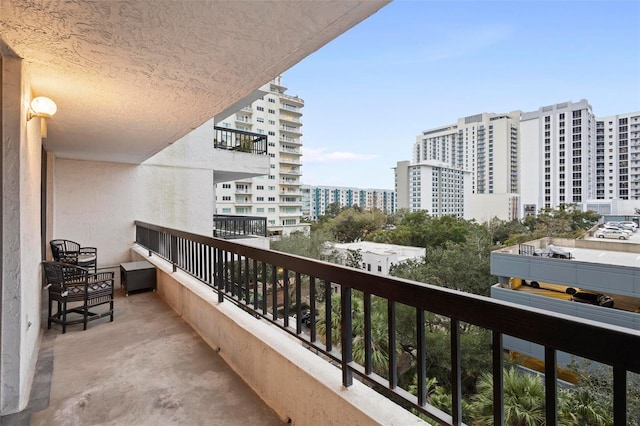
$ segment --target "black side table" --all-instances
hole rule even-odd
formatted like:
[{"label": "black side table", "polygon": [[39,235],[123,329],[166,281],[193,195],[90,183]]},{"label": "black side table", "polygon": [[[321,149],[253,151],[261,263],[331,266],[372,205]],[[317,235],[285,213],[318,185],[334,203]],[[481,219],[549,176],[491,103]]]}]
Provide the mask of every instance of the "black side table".
[{"label": "black side table", "polygon": [[124,263],[120,265],[121,279],[121,284],[125,289],[125,296],[128,296],[130,292],[141,290],[151,290],[155,291],[156,287],[156,271],[154,266],[150,263],[146,261],[134,262]]}]

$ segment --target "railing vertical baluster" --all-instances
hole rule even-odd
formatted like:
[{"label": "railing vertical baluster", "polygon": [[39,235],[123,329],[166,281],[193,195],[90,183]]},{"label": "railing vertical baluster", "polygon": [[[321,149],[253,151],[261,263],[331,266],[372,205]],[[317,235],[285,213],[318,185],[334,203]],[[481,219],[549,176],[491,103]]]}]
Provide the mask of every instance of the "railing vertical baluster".
[{"label": "railing vertical baluster", "polygon": [[316,282],[315,277],[311,276],[309,278],[310,306],[310,341],[315,342],[317,338],[316,333]]},{"label": "railing vertical baluster", "polygon": [[289,272],[287,269],[283,269],[283,292],[284,314],[284,327],[289,327],[289,303],[290,305],[289,296]]},{"label": "railing vertical baluster", "polygon": [[504,426],[504,405],[503,364],[503,334],[493,329],[492,334],[492,362],[493,384],[493,409],[494,425],[500,426]]},{"label": "railing vertical baluster", "polygon": [[208,285],[212,286],[212,280],[214,267],[213,248],[211,245],[207,245],[207,281]]},{"label": "railing vertical baluster", "polygon": [[394,390],[397,386],[397,363],[396,340],[396,309],[395,302],[388,300],[387,307],[388,315],[387,319],[388,327],[388,345],[389,363],[388,367],[389,383],[389,388]]},{"label": "railing vertical baluster", "polygon": [[325,299],[325,328],[326,340],[325,345],[328,352],[332,351],[333,340],[332,317],[332,313],[331,282],[324,281]]},{"label": "railing vertical baluster", "polygon": [[261,281],[262,285],[262,311],[263,315],[266,315],[268,311],[267,310],[267,279],[268,281],[267,272],[267,264],[264,262],[262,262],[262,277]]},{"label": "railing vertical baluster", "polygon": [[417,349],[416,347],[417,357],[417,378],[418,382],[417,391],[418,405],[423,406],[427,403],[426,395],[427,397],[426,380],[426,356],[425,333],[425,314],[423,309],[416,309],[416,341]]},{"label": "railing vertical baluster", "polygon": [[341,287],[341,332],[342,366],[342,376],[343,384],[346,388],[353,384],[353,373],[349,366],[353,359],[353,344],[352,309],[352,289],[343,284]]},{"label": "railing vertical baluster", "polygon": [[301,274],[298,272],[296,272],[295,277],[296,302],[296,333],[299,334],[302,332],[302,306],[301,283]]},{"label": "railing vertical baluster", "polygon": [[277,279],[277,267],[276,265],[272,265],[272,317],[274,321],[278,318],[277,311],[277,295],[278,291],[277,284],[278,284]]},{"label": "railing vertical baluster", "polygon": [[371,338],[372,330],[372,323],[371,294],[369,293],[363,293],[364,315],[364,324],[365,358],[365,364],[364,366],[366,374],[371,374],[373,370],[372,355],[372,336]]},{"label": "railing vertical baluster", "polygon": [[452,398],[452,421],[454,425],[458,425],[462,424],[462,417],[461,368],[460,337],[460,325],[459,320],[455,318],[450,318],[451,356],[451,376]]},{"label": "railing vertical baluster", "polygon": [[224,290],[225,286],[224,273],[224,254],[225,256],[223,249],[217,248],[217,273],[218,295],[218,302],[223,302],[224,298]]},{"label": "railing vertical baluster", "polygon": [[223,267],[224,281],[224,290],[225,292],[229,292],[230,288],[229,287],[229,252],[225,250],[222,252],[224,253],[224,257],[223,261],[224,263]]},{"label": "railing vertical baluster", "polygon": [[556,369],[557,359],[556,352],[554,348],[545,347],[545,399],[546,403],[545,407],[546,415],[546,425],[551,426],[557,425],[557,367]]},{"label": "railing vertical baluster", "polygon": [[615,366],[613,368],[613,406],[614,426],[623,426],[627,424],[627,374],[626,369]]},{"label": "railing vertical baluster", "polygon": [[258,304],[258,262],[255,258],[251,261],[253,262],[252,274],[253,290],[252,288],[253,294],[253,306],[255,310],[257,310],[259,305]]},{"label": "railing vertical baluster", "polygon": [[243,282],[244,286],[244,297],[245,303],[250,304],[250,280],[249,275],[250,277],[249,257],[245,255],[244,276]]},{"label": "railing vertical baluster", "polygon": [[232,297],[236,295],[237,293],[237,285],[236,274],[235,263],[236,257],[235,253],[231,252],[229,252],[230,256],[230,263],[229,267],[230,275],[230,290]]},{"label": "railing vertical baluster", "polygon": [[170,255],[170,260],[172,264],[172,268],[173,272],[177,272],[177,268],[178,246],[178,237],[176,236],[171,236],[171,244]]}]

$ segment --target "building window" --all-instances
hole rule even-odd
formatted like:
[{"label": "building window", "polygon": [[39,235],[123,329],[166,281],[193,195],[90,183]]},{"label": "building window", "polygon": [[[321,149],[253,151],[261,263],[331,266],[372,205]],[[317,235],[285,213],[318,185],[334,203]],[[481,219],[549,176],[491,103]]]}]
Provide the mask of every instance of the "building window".
[{"label": "building window", "polygon": [[222,185],[223,189],[229,189],[231,188],[231,184],[227,183],[226,183]]},{"label": "building window", "polygon": [[273,114],[275,114],[275,110],[273,109],[268,109],[268,113]]},{"label": "building window", "polygon": [[261,106],[257,106],[257,111],[264,111],[264,108]]},{"label": "building window", "polygon": [[231,199],[231,197],[229,196],[223,196],[223,201],[230,201]]},{"label": "building window", "polygon": [[275,202],[275,197],[268,197],[268,201],[271,202]]}]

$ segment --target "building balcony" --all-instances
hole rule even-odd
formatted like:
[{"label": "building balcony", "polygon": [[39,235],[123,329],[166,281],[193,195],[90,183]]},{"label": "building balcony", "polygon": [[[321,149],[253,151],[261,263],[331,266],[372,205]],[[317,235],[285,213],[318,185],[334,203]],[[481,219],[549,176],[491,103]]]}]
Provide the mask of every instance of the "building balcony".
[{"label": "building balcony", "polygon": [[302,121],[300,117],[291,115],[285,113],[281,113],[279,117],[280,122],[283,123],[290,122],[288,123],[293,123],[298,125],[302,125]]},{"label": "building balcony", "polygon": [[302,134],[301,130],[297,127],[286,125],[281,125],[279,129],[282,132],[290,133],[296,135],[300,135]]},{"label": "building balcony", "polygon": [[298,106],[293,105],[290,103],[281,102],[279,106],[280,111],[285,111],[286,113],[293,114],[297,114],[301,116],[302,115],[302,111],[300,107]]},{"label": "building balcony", "polygon": [[300,145],[302,144],[300,140],[300,138],[291,137],[286,135],[281,135],[279,139],[280,142],[284,142],[292,144]]},{"label": "building balcony", "polygon": [[284,156],[281,156],[278,161],[279,161],[280,164],[295,165],[299,166],[300,165],[303,163],[298,159],[300,158],[292,158]]},{"label": "building balcony", "polygon": [[[416,375],[417,393],[396,387],[400,358],[389,356],[382,375],[375,374],[371,330],[355,336],[354,297],[361,292],[366,307],[373,297],[385,300],[388,306],[387,324],[390,341],[395,342],[397,330],[395,318],[400,305],[411,310],[417,332],[411,348],[420,360],[428,350],[424,336],[425,315],[436,314],[446,319],[452,337],[449,342],[453,361],[464,357],[459,340],[469,324],[489,330],[492,335],[492,371],[495,385],[494,424],[502,423],[504,337],[514,337],[540,346],[545,358],[546,418],[549,423],[557,414],[557,358],[559,353],[568,353],[613,366],[614,425],[626,425],[626,372],[640,372],[640,362],[636,355],[640,349],[640,335],[638,331],[519,305],[420,283],[384,277],[353,269],[187,233],[136,221],[136,253],[155,264],[158,269],[158,294],[219,353],[232,368],[283,418],[302,423],[311,421],[298,413],[326,412],[328,403],[339,417],[356,410],[370,419],[363,423],[388,424],[380,417],[383,411],[398,424],[420,423],[401,407],[391,404],[383,395],[443,424],[460,424],[463,414],[461,396],[454,391],[451,412],[445,413],[429,405],[426,396],[427,367],[419,363],[410,365]],[[320,338],[318,312],[329,313],[336,308],[343,328],[326,330],[327,339]],[[353,357],[354,339],[367,342],[363,364],[356,363]],[[453,384],[459,383],[462,372],[458,360],[449,363]],[[308,301],[312,313],[308,327],[302,323],[302,301]],[[336,393],[328,382],[338,380],[347,392]],[[369,395],[353,405],[352,390],[359,395]],[[371,312],[365,307],[364,322],[369,325]],[[254,366],[266,364],[272,368],[256,370]],[[492,269],[499,259],[492,256]],[[504,275],[504,262],[497,269]],[[616,347],[624,347],[625,351],[611,351]],[[289,383],[301,383],[291,390]],[[326,399],[325,393],[332,395],[331,403]],[[282,292],[269,291],[279,286]],[[359,403],[370,403],[366,409]]]},{"label": "building balcony", "polygon": [[266,217],[244,216],[222,215],[214,215],[213,220],[213,236],[218,238],[231,239],[258,237],[267,237],[267,232]]},{"label": "building balcony", "polygon": [[267,136],[250,132],[227,128],[214,126],[214,148],[228,150],[250,153],[262,155],[267,155]]},{"label": "building balcony", "polygon": [[302,174],[299,168],[281,168],[280,170],[280,174],[283,175],[300,175]]},{"label": "building balcony", "polygon": [[281,97],[287,101],[287,103],[294,104],[301,107],[304,106],[304,100],[301,98],[297,96],[282,94]]}]

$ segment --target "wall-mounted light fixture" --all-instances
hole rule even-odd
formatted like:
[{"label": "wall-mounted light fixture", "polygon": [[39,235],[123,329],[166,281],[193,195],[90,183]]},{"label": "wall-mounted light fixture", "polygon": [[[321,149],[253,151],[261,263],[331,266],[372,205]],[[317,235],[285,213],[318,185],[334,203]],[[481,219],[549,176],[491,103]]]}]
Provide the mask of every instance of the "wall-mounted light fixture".
[{"label": "wall-mounted light fixture", "polygon": [[[31,101],[30,108],[28,114],[27,120],[29,121],[34,117],[38,117],[42,118],[47,119],[53,116],[57,112],[57,107],[54,101],[46,97],[41,96],[35,98]],[[46,120],[41,120],[41,134],[42,138],[47,138]]]}]

